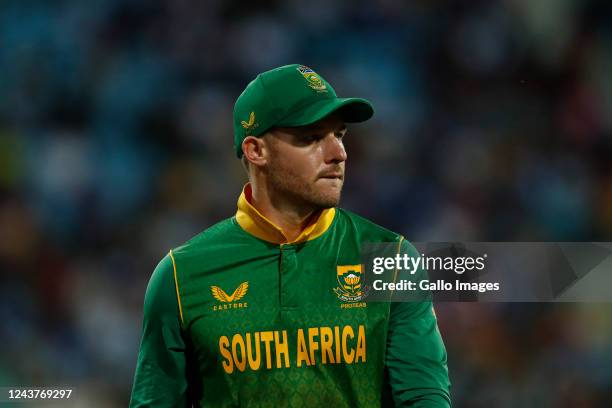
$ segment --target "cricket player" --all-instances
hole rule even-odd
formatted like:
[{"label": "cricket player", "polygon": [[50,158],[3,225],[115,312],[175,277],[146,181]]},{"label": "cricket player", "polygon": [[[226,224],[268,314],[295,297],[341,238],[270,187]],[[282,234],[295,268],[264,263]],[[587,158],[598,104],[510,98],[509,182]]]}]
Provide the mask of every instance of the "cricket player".
[{"label": "cricket player", "polygon": [[143,330],[130,406],[135,407],[376,407],[381,406],[450,407],[447,356],[430,302],[365,302],[360,249],[363,242],[388,243],[397,247],[397,252],[417,256],[416,251],[403,237],[336,206],[340,200],[347,156],[343,143],[348,122],[363,122],[374,114],[369,101],[358,98],[338,98],[330,83],[304,65],[288,65],[259,74],[236,100],[234,111],[234,149],[247,169],[249,181],[239,196],[236,215],[218,223],[168,253],[153,272],[145,296]]}]

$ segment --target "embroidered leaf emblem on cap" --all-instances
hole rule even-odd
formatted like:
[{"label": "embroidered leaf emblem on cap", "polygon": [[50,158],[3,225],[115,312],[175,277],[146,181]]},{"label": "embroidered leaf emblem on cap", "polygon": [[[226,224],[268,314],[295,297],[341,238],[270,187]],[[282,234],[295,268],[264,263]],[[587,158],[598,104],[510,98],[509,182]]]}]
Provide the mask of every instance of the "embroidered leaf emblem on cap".
[{"label": "embroidered leaf emblem on cap", "polygon": [[300,65],[296,69],[301,73],[308,83],[308,86],[318,91],[323,91],[327,92],[326,85],[316,73],[310,68],[306,66]]},{"label": "embroidered leaf emblem on cap", "polygon": [[253,112],[251,112],[249,118],[248,122],[247,122],[243,120],[241,122],[242,127],[247,130],[251,130],[257,127],[259,125],[255,123],[255,113]]}]

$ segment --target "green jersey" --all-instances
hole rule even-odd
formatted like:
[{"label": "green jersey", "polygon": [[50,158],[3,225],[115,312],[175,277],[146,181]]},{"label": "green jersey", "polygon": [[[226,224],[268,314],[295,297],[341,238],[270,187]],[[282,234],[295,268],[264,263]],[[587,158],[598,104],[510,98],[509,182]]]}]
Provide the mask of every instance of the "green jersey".
[{"label": "green jersey", "polygon": [[169,253],[160,263],[152,275],[145,298],[143,333],[130,406],[177,406],[218,407],[303,406],[364,407],[389,406],[450,407],[446,353],[437,325],[431,302],[363,302],[364,294],[359,288],[362,243],[397,243],[398,251],[415,255],[415,249],[400,236],[347,211],[333,208],[325,210],[292,242],[288,242],[281,231],[250,204],[250,188],[248,184],[239,200],[236,216],[218,223]]}]

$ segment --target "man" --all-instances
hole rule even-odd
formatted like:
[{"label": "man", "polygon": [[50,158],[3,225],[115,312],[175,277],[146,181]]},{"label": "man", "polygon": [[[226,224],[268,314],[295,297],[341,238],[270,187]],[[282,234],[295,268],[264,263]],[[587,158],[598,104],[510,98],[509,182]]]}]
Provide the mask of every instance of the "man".
[{"label": "man", "polygon": [[445,407],[450,405],[446,355],[430,302],[392,303],[364,303],[365,294],[359,290],[361,275],[361,243],[393,243],[401,253],[417,254],[402,237],[338,207],[347,157],[343,144],[347,122],[365,121],[374,114],[370,102],[359,98],[338,99],[332,86],[309,68],[301,65],[288,65],[259,74],[237,99],[234,111],[234,149],[247,168],[249,180],[239,199],[236,215],[215,225],[169,253],[153,272],[145,298],[143,334],[131,400],[132,407],[149,406],[304,406],[355,407],[386,406]]}]

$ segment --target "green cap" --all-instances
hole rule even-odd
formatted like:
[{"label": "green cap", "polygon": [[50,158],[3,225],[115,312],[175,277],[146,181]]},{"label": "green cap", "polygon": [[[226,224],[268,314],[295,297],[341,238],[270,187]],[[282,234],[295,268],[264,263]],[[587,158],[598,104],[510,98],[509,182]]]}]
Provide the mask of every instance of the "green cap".
[{"label": "green cap", "polygon": [[345,122],[362,122],[368,120],[373,114],[373,107],[369,101],[359,98],[338,98],[334,90],[327,81],[307,66],[296,64],[292,64],[273,69],[260,74],[252,81],[248,85],[238,98],[235,104],[233,113],[234,129],[234,146],[238,158],[242,156],[242,142],[248,136],[260,136],[273,127],[277,126],[288,127],[295,127],[309,125],[322,119],[333,112],[338,111]]}]

